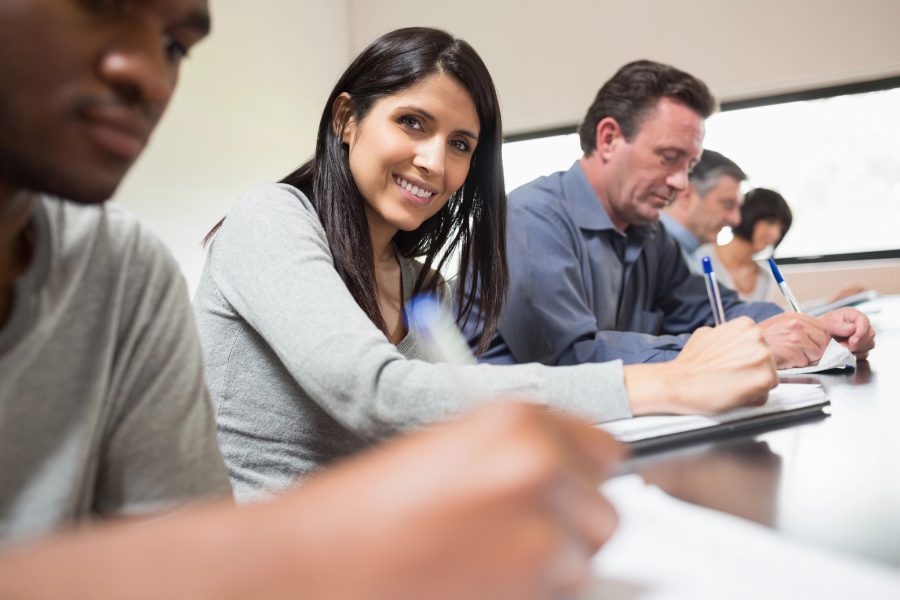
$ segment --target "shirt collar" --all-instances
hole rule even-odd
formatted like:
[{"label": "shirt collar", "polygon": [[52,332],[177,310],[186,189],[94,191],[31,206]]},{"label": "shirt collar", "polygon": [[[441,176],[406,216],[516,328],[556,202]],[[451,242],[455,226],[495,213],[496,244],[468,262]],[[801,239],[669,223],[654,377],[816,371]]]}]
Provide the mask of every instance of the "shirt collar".
[{"label": "shirt collar", "polygon": [[679,222],[663,211],[660,219],[663,225],[666,229],[675,239],[683,251],[687,255],[693,255],[700,246],[701,242],[698,238]]},{"label": "shirt collar", "polygon": [[563,189],[568,211],[571,215],[576,225],[583,229],[596,230],[606,230],[615,229],[600,199],[590,184],[578,160],[571,167],[563,176]]}]

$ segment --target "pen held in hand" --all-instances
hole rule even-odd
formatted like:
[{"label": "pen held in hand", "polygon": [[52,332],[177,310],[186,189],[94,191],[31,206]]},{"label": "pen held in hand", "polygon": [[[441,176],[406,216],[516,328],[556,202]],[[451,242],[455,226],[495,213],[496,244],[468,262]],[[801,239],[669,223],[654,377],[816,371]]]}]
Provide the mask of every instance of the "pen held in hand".
[{"label": "pen held in hand", "polygon": [[433,294],[419,294],[408,303],[406,311],[407,324],[428,360],[437,363],[445,363],[449,365],[457,386],[469,404],[475,404],[481,396],[466,380],[459,367],[477,364],[464,338],[450,315],[439,298]]},{"label": "pen held in hand", "polygon": [[785,298],[790,308],[797,313],[802,312],[798,302],[786,282],[783,278],[778,267],[773,259],[769,257],[768,261],[770,268],[778,286]]},{"label": "pen held in hand", "polygon": [[707,256],[702,257],[702,264],[707,291],[713,313],[714,323],[717,327],[725,322],[725,316],[717,281],[712,267],[710,258]]}]

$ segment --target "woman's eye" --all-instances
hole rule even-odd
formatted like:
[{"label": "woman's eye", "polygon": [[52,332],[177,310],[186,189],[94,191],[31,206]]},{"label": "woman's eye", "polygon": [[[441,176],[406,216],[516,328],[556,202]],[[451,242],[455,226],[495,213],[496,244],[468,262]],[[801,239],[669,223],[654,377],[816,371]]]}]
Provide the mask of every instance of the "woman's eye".
[{"label": "woman's eye", "polygon": [[416,130],[422,130],[423,128],[421,122],[417,118],[407,115],[399,117],[398,122],[405,127]]},{"label": "woman's eye", "polygon": [[451,141],[451,145],[455,148],[461,152],[468,152],[472,149],[468,142],[461,140],[455,140]]}]

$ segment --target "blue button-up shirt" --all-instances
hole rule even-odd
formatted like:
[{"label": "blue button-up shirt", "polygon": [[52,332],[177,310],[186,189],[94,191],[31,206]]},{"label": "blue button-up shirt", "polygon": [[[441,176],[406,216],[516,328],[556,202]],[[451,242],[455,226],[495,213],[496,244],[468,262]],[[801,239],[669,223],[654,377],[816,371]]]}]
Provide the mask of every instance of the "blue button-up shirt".
[{"label": "blue button-up shirt", "polygon": [[701,245],[700,240],[682,224],[664,211],[660,216],[660,222],[666,230],[675,240],[679,246],[686,263],[691,271],[702,274],[702,266],[701,257],[696,254]]},{"label": "blue button-up shirt", "polygon": [[[498,333],[482,361],[501,364],[532,362],[554,365],[568,365],[621,359],[626,363],[653,362],[674,359],[693,330],[714,320],[702,277],[690,272],[675,241],[659,223],[628,227],[625,233],[617,232],[577,161],[570,170],[542,177],[510,193],[507,248],[510,271],[510,289]],[[782,311],[772,303],[742,303],[734,292],[722,289],[722,298],[727,318],[747,315],[759,321]],[[470,322],[465,332],[470,341],[476,339],[478,331]]]}]

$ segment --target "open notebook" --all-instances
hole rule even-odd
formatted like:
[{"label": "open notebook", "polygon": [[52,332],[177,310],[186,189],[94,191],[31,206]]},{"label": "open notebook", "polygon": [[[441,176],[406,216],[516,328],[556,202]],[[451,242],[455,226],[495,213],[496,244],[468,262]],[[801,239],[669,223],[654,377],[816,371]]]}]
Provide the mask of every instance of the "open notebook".
[{"label": "open notebook", "polygon": [[618,440],[629,445],[633,449],[646,449],[699,439],[715,434],[773,425],[781,422],[826,414],[822,411],[829,403],[821,386],[817,384],[788,384],[784,383],[771,390],[766,404],[756,407],[746,407],[711,416],[696,415],[672,416],[646,416],[603,423],[599,427],[612,435]]}]

